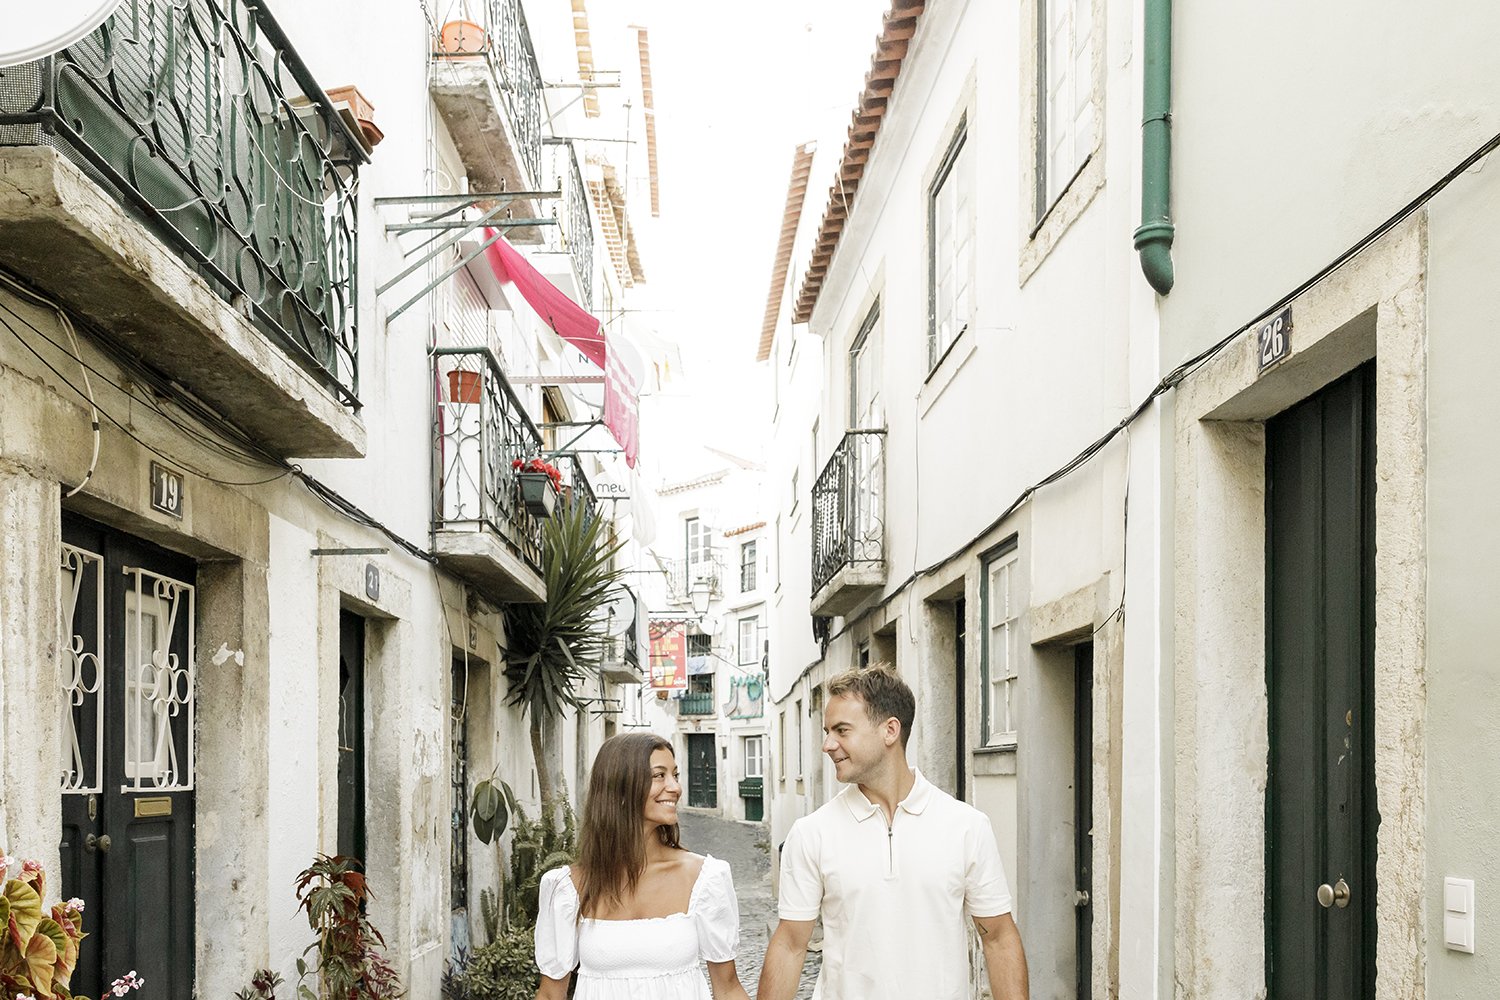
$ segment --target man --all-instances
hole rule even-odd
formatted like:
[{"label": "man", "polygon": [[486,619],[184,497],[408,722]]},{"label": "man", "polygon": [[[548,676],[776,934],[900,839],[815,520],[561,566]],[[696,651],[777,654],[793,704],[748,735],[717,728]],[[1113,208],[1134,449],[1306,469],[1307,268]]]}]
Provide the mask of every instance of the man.
[{"label": "man", "polygon": [[988,817],[941,791],[907,765],[905,752],[915,714],[914,694],[890,665],[839,674],[827,686],[823,746],[845,788],[831,801],[793,825],[782,851],[778,926],[767,949],[756,1000],[793,1000],[816,918],[822,916],[824,931],[823,963],[816,996],[823,1000],[968,1000],[969,958],[965,916],[972,920],[980,936],[990,988],[995,1000],[1028,1000],[1027,970],[1019,932],[1010,914],[1012,901]]}]

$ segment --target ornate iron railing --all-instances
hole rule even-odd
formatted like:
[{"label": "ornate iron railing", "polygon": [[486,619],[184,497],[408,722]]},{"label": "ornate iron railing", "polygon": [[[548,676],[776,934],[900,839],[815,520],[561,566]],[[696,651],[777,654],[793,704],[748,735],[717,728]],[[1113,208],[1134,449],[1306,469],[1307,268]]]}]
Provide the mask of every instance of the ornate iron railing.
[{"label": "ornate iron railing", "polygon": [[684,694],[678,701],[679,716],[712,716],[716,714],[712,692],[690,692]]},{"label": "ornate iron railing", "polygon": [[585,503],[590,518],[598,516],[599,504],[595,493],[582,467],[582,463],[576,454],[566,453],[555,456],[554,463],[562,474],[564,486],[570,489],[570,503],[574,504]]},{"label": "ornate iron railing", "polygon": [[543,84],[521,0],[480,0],[487,38],[484,53],[503,111],[511,125],[518,148],[517,154],[528,173],[531,185],[537,184],[542,176],[542,158]]},{"label": "ornate iron railing", "polygon": [[221,296],[350,405],[357,404],[357,164],[365,158],[363,150],[266,9],[254,0],[128,0],[90,36],[54,56],[0,71],[0,144],[53,146],[120,197],[122,203],[201,273]]},{"label": "ornate iron railing", "polygon": [[711,596],[720,598],[723,594],[722,586],[725,575],[725,566],[720,550],[710,548],[694,560],[667,558],[658,558],[666,575],[669,600],[680,603],[691,599],[693,585],[701,579],[709,582]]},{"label": "ornate iron railing", "polygon": [[434,493],[435,529],[484,527],[496,532],[536,569],[541,565],[541,522],[527,511],[519,495],[512,462],[539,456],[543,439],[504,375],[496,357],[487,348],[469,347],[434,348],[432,373],[437,400],[434,429]]},{"label": "ornate iron railing", "polygon": [[545,247],[550,250],[569,253],[580,282],[582,304],[586,310],[592,308],[594,265],[594,235],[587,189],[584,182],[573,142],[566,140],[548,140],[552,150],[546,184],[548,188],[563,191],[561,203],[554,209],[554,214],[560,221],[560,225],[544,230]]},{"label": "ornate iron railing", "polygon": [[818,477],[812,490],[812,589],[814,595],[847,565],[884,563],[884,449],[886,433],[885,429],[847,431]]}]

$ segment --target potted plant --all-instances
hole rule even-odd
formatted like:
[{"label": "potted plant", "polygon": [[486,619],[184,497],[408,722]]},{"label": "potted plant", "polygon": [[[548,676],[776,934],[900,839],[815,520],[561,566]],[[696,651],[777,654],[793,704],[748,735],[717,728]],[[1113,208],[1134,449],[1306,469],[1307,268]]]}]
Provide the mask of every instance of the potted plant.
[{"label": "potted plant", "polygon": [[527,460],[517,459],[511,463],[515,473],[522,502],[532,515],[541,518],[550,518],[555,510],[562,481],[561,472],[554,466],[538,457]]}]

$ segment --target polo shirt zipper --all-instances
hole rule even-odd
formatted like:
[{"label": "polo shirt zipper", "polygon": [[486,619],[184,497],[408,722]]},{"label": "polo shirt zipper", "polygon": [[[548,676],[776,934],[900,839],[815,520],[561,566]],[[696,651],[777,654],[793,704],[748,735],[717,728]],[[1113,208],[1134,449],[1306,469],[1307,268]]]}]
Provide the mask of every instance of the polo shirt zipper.
[{"label": "polo shirt zipper", "polygon": [[888,845],[887,866],[885,876],[887,879],[894,878],[895,874],[894,867],[893,844],[893,818],[887,820]]}]

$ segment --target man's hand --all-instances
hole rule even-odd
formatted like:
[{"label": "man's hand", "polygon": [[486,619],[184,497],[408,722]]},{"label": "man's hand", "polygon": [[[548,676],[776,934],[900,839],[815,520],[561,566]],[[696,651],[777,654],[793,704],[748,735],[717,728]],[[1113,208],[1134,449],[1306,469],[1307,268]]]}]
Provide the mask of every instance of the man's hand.
[{"label": "man's hand", "polygon": [[972,918],[981,938],[989,984],[994,1000],[1029,1000],[1029,988],[1026,961],[1019,931],[1011,915],[1007,913],[998,916]]},{"label": "man's hand", "polygon": [[767,949],[756,994],[757,1000],[793,1000],[799,984],[808,946],[816,921],[791,921],[783,919],[779,921]]}]

